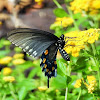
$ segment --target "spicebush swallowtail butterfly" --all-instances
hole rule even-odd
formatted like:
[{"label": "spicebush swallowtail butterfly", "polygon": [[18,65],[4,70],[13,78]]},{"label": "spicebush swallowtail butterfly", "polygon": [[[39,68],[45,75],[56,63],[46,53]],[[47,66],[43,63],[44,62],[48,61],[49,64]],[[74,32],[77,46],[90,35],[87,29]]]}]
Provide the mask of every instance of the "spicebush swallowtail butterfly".
[{"label": "spicebush swallowtail butterfly", "polygon": [[41,30],[36,29],[22,28],[18,28],[14,30],[12,30],[12,31],[8,33],[8,40],[17,46],[18,46],[23,49],[23,51],[30,55],[30,56],[37,57],[41,55],[42,54],[41,58],[41,62],[40,66],[41,66],[43,72],[45,72],[45,76],[49,77],[48,78],[48,89],[49,87],[49,78],[54,77],[58,76],[57,75],[57,70],[56,57],[58,49],[62,56],[66,61],[70,61],[69,54],[68,56],[67,52],[63,49],[65,45],[64,35],[61,35],[60,38],[59,38],[51,33],[49,32],[48,32]]}]

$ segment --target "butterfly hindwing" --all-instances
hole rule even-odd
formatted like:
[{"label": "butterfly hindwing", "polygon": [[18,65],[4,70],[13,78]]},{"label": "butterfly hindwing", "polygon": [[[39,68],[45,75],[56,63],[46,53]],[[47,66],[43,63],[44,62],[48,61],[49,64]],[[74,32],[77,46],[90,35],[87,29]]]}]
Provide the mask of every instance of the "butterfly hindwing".
[{"label": "butterfly hindwing", "polygon": [[50,45],[56,41],[57,41],[58,37],[57,37],[49,32],[48,32],[41,30],[35,29],[23,28],[19,28],[17,29],[16,29],[8,33],[8,40],[9,40],[14,44],[17,46],[18,46],[23,49],[23,51],[34,57],[37,57],[41,55],[45,49],[49,47]]},{"label": "butterfly hindwing", "polygon": [[54,42],[53,44],[48,47],[43,53],[41,57],[41,61],[42,60],[40,65],[42,69],[42,71],[46,72],[45,73],[45,76],[48,76],[49,78],[54,77],[56,77],[57,73],[57,70],[56,57],[58,49],[56,45],[55,44]]}]

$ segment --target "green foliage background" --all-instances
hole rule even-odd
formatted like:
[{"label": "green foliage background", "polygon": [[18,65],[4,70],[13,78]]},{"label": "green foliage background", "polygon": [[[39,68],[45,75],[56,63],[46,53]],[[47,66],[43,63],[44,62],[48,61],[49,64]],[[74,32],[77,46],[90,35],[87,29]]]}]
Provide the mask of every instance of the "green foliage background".
[{"label": "green foliage background", "polygon": [[[22,64],[18,65],[13,65],[12,61],[8,64],[7,64],[3,66],[10,67],[13,71],[11,75],[15,77],[15,82],[6,82],[3,80],[2,80],[4,76],[3,75],[3,70],[1,70],[0,79],[0,100],[65,100],[92,100],[99,100],[100,94],[100,47],[99,43],[100,41],[98,39],[98,43],[96,42],[93,44],[87,44],[89,45],[89,49],[87,50],[81,50],[80,53],[79,57],[73,57],[71,54],[70,57],[71,61],[69,62],[65,61],[63,58],[57,59],[57,77],[53,78],[50,79],[50,89],[46,88],[47,84],[47,77],[44,76],[44,72],[43,74],[40,67],[40,59],[35,59],[27,55],[26,56],[26,57],[31,60],[26,60],[26,62]],[[100,15],[100,14],[92,16],[91,17],[88,13],[86,17],[81,16],[81,14],[80,13],[74,14],[69,8],[69,2],[73,0],[65,0],[66,7],[68,11],[65,11],[61,6],[56,0],[54,0],[54,1],[57,6],[57,8],[53,10],[54,15],[61,18],[64,17],[70,17],[74,19],[74,23],[73,25],[63,29],[62,26],[59,26],[51,25],[50,28],[51,29],[55,30],[55,35],[59,37],[62,34],[76,30],[80,28],[81,26],[81,30],[83,30],[91,28],[99,28],[98,23],[99,25]],[[81,79],[83,77],[85,80],[87,76],[88,75],[92,75],[96,77],[97,84],[97,88],[93,93],[93,94],[88,93],[88,91],[85,86],[79,88],[75,88],[74,85],[77,79]],[[7,39],[3,38],[0,41],[0,58],[2,58],[8,55],[12,52],[11,48],[10,50],[11,45]],[[13,51],[16,55],[16,53],[22,53],[22,50],[17,47],[15,47]],[[4,50],[1,48],[5,48]],[[95,52],[92,51],[95,50]]]}]

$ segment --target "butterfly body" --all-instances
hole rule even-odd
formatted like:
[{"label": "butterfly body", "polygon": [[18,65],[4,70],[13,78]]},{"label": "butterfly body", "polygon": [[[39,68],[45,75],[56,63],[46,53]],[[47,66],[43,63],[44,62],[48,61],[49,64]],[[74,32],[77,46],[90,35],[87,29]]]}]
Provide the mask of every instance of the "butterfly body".
[{"label": "butterfly body", "polygon": [[62,36],[59,38],[58,37],[54,35],[49,32],[44,31],[36,29],[22,28],[18,28],[20,29],[16,29],[8,33],[8,38],[11,42],[17,46],[18,46],[23,49],[23,51],[30,55],[34,57],[38,57],[39,56],[42,54],[41,58],[41,62],[40,65],[43,72],[45,72],[45,76],[49,77],[48,78],[48,88],[49,86],[49,78],[54,77],[58,76],[57,75],[57,66],[56,59],[57,51],[59,50],[62,56],[65,60],[70,61],[69,54],[68,56],[67,52],[63,49],[65,45],[64,35],[60,35]]}]

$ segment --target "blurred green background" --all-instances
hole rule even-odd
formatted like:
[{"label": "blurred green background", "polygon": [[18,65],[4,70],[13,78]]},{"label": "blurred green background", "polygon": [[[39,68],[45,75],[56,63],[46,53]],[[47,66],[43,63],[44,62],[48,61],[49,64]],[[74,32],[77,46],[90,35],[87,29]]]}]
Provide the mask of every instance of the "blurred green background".
[{"label": "blurred green background", "polygon": [[[100,100],[100,41],[99,37],[100,31],[100,0],[0,0],[0,100]],[[52,33],[59,37],[63,34],[67,37],[71,37],[66,39],[67,42],[64,49],[68,53],[70,57],[70,61],[65,61],[61,56],[59,52],[57,54],[57,77],[50,78],[50,86],[51,87],[47,88],[47,78],[42,71],[40,67],[40,57],[34,58],[28,55],[19,48],[12,44],[7,40],[7,33],[16,28],[28,28],[39,29],[51,32]]]}]

